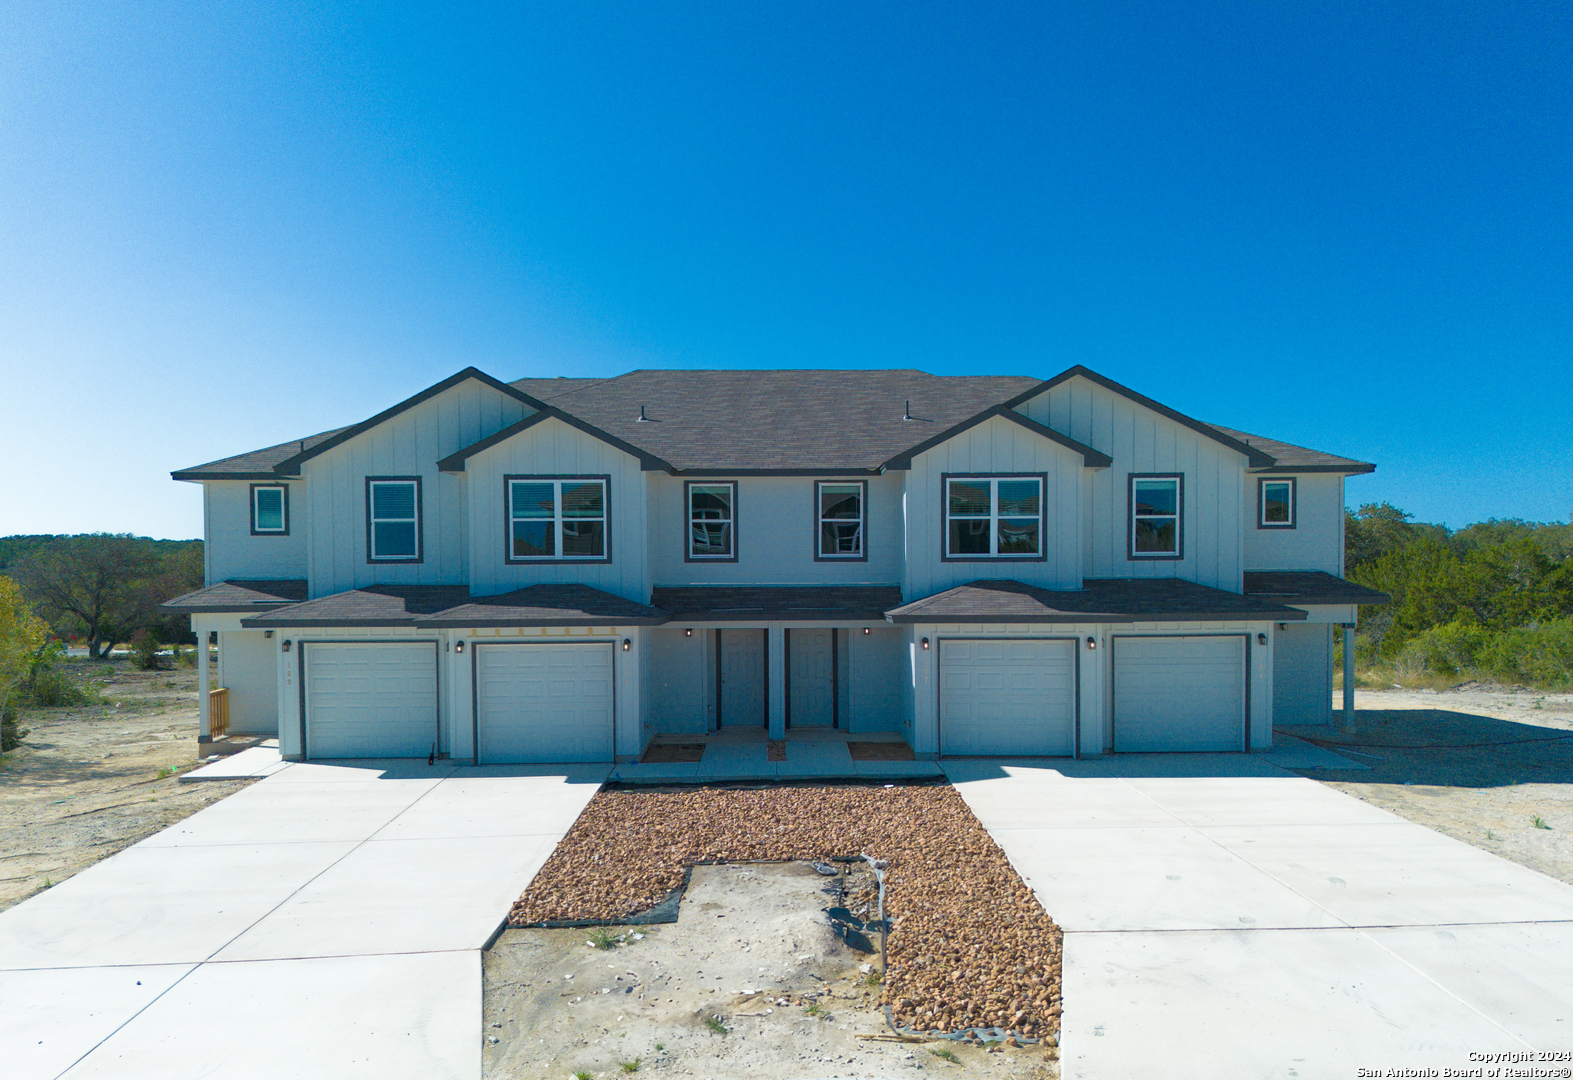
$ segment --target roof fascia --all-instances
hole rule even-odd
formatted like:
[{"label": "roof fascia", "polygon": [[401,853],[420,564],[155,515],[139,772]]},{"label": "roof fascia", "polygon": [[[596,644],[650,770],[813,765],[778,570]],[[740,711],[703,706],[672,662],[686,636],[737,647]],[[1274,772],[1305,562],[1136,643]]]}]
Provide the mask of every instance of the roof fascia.
[{"label": "roof fascia", "polygon": [[794,468],[770,469],[734,469],[714,468],[672,469],[670,474],[687,478],[722,478],[746,476],[764,476],[821,477],[832,476],[863,477],[880,475],[883,471],[883,465],[869,468],[847,467],[816,469]]},{"label": "roof fascia", "polygon": [[1084,461],[1084,467],[1097,469],[1109,467],[1113,463],[1110,456],[1036,422],[1016,412],[1009,401],[991,407],[962,422],[887,460],[879,469],[910,470],[912,461],[916,456],[957,436],[995,417],[1001,417],[1081,455]]},{"label": "roof fascia", "polygon": [[298,476],[301,464],[401,414],[409,409],[470,379],[478,381],[539,411],[544,411],[549,407],[543,402],[473,367],[467,367],[454,375],[360,423],[347,428],[330,438],[277,464],[274,468],[274,476]]},{"label": "roof fascia", "polygon": [[1185,415],[1091,370],[1082,365],[1077,365],[1002,403],[1007,407],[1015,407],[1075,377],[1079,376],[1188,428],[1245,456],[1249,466],[1262,468],[1275,466],[1276,459],[1260,449],[1227,436],[1208,425]]},{"label": "roof fascia", "polygon": [[198,483],[206,481],[234,480],[239,481],[272,481],[278,479],[277,473],[270,471],[205,472],[199,469],[187,469],[170,473],[172,480]]},{"label": "roof fascia", "polygon": [[1246,469],[1251,474],[1270,473],[1295,474],[1300,473],[1313,473],[1355,475],[1369,474],[1376,472],[1376,465],[1368,463],[1354,463],[1350,465],[1282,465]]},{"label": "roof fascia", "polygon": [[537,402],[537,412],[506,428],[437,462],[440,471],[453,472],[465,471],[467,459],[548,419],[556,419],[637,459],[645,471],[664,470],[675,474],[676,469],[663,459],[638,448],[562,410],[548,404]]}]

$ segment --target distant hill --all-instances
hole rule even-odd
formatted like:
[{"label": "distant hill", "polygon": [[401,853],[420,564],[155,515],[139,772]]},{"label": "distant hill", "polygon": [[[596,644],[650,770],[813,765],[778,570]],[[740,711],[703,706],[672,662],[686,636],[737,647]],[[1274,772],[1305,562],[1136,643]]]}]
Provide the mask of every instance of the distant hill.
[{"label": "distant hill", "polygon": [[[38,535],[16,535],[0,537],[0,575],[33,551],[70,538],[70,534],[42,534]],[[185,548],[194,546],[200,552],[203,542],[199,539],[187,540],[149,540],[160,555],[173,555]]]}]

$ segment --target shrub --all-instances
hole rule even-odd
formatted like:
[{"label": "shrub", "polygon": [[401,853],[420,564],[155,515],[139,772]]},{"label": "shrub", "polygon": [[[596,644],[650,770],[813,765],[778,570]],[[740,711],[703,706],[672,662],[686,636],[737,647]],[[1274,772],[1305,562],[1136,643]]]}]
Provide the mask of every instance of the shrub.
[{"label": "shrub", "polygon": [[21,727],[15,705],[7,704],[0,718],[0,752],[7,752],[15,748],[30,733],[30,729]]},{"label": "shrub", "polygon": [[1573,618],[1563,618],[1528,626],[1507,630],[1495,635],[1479,652],[1480,665],[1501,680],[1519,682],[1543,688],[1555,688],[1573,685]]},{"label": "shrub", "polygon": [[1425,670],[1444,675],[1453,675],[1477,669],[1479,653],[1493,637],[1492,633],[1479,625],[1455,620],[1451,622],[1428,628],[1417,636],[1404,648],[1399,657],[1400,663],[1417,664]]},{"label": "shrub", "polygon": [[161,644],[156,633],[150,629],[144,628],[133,635],[131,646],[135,666],[141,670],[162,670],[163,664],[159,653]]}]

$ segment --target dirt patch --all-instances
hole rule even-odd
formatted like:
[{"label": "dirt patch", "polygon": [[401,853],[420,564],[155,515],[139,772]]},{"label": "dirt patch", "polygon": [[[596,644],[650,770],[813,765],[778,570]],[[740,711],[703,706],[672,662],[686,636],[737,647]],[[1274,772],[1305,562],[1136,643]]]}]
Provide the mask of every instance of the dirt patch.
[{"label": "dirt patch", "polygon": [[641,763],[697,763],[701,761],[705,750],[705,744],[677,744],[651,742],[641,759]]},{"label": "dirt patch", "polygon": [[20,747],[0,757],[0,910],[5,909],[242,788],[253,781],[180,784],[175,775],[196,762],[198,726],[195,671],[139,672],[120,660],[105,663],[73,662],[70,668],[104,699],[99,705],[29,711],[22,723],[33,730]]},{"label": "dirt patch", "polygon": [[848,741],[847,748],[852,761],[913,761],[915,757],[912,747],[908,743],[893,741],[882,742]]},{"label": "dirt patch", "polygon": [[1279,730],[1343,752],[1370,770],[1308,769],[1303,774],[1403,817],[1573,885],[1573,696],[1477,685],[1450,691],[1357,691],[1354,730],[1319,727],[1287,727]]},{"label": "dirt patch", "polygon": [[[508,930],[484,957],[485,1077],[520,1078],[621,1075],[626,1062],[640,1073],[675,1076],[776,1078],[851,1074],[861,1077],[909,1076],[923,1069],[996,1077],[1050,1077],[1056,1075],[1052,1047],[987,1052],[981,1047],[944,1041],[916,1043],[858,1037],[888,1035],[877,983],[877,959],[854,951],[833,931],[823,910],[837,901],[839,884],[804,863],[696,866],[676,923],[623,931],[615,948],[590,948],[585,930]],[[930,1053],[930,1049],[953,1053],[956,1064]]]},{"label": "dirt patch", "polygon": [[[950,785],[919,783],[902,785],[828,784],[604,790],[596,795],[509,914],[513,927],[570,919],[614,919],[649,908],[668,895],[691,864],[752,861],[810,861],[865,853],[888,861],[889,971],[880,996],[903,1026],[948,1032],[967,1027],[999,1026],[1031,1037],[1057,1034],[1060,1011],[1061,933]],[[869,919],[867,894],[849,904],[854,915]]]}]

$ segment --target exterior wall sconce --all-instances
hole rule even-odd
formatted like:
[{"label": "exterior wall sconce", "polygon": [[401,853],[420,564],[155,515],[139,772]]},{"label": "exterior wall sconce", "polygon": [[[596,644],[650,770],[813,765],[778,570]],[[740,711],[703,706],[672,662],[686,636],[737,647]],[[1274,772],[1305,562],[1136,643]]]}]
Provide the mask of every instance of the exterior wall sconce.
[{"label": "exterior wall sconce", "polygon": [[1090,651],[1096,650],[1097,646],[1097,639],[1093,636],[1088,636],[1086,639],[1086,648]]},{"label": "exterior wall sconce", "polygon": [[463,654],[465,650],[465,642],[462,640],[458,640],[455,644],[454,648],[456,653]]},{"label": "exterior wall sconce", "polygon": [[1264,646],[1268,644],[1268,639],[1266,633],[1258,633],[1257,638],[1258,645]]},{"label": "exterior wall sconce", "polygon": [[693,634],[692,628],[687,628],[689,629],[685,629],[685,637],[691,638]]},{"label": "exterior wall sconce", "polygon": [[287,639],[282,642],[282,652],[287,653],[291,652],[292,640]]},{"label": "exterior wall sconce", "polygon": [[926,637],[921,639],[921,646],[923,650],[928,650],[930,647],[930,639]]},{"label": "exterior wall sconce", "polygon": [[622,650],[626,652],[630,651],[631,645],[630,639],[625,638],[622,642]]},{"label": "exterior wall sconce", "polygon": [[863,630],[863,635],[867,636],[871,634],[871,629],[866,626]]}]

